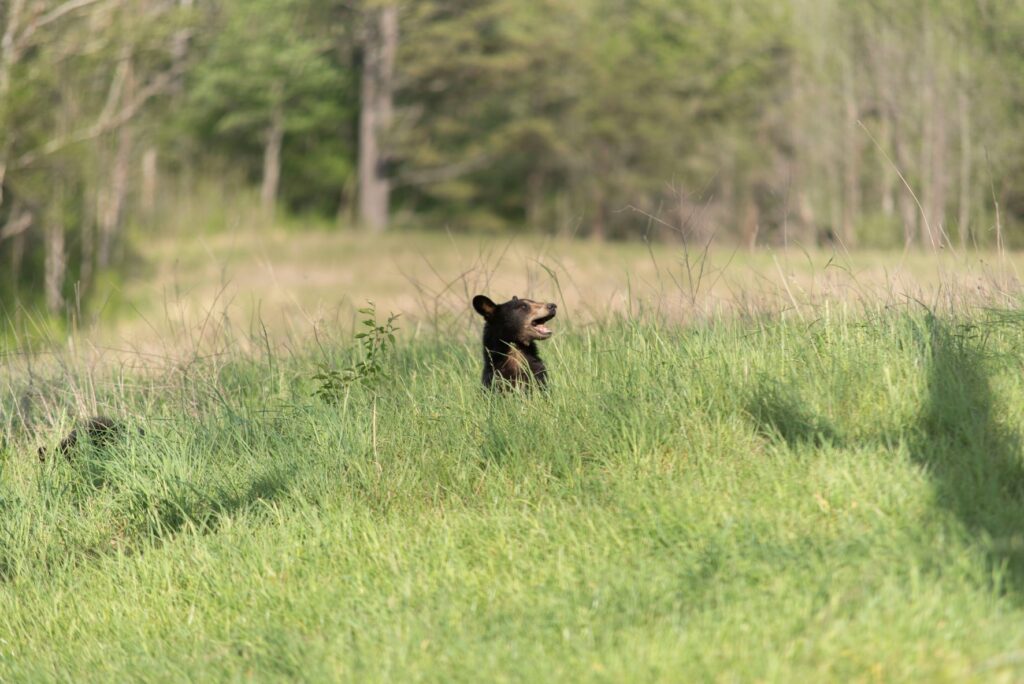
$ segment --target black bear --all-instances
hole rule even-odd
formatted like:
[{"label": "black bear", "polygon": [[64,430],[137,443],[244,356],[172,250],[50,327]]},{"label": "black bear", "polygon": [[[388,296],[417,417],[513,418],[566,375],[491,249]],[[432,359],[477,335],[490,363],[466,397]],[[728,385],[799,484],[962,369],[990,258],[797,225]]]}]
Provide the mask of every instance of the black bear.
[{"label": "black bear", "polygon": [[[82,438],[86,437],[94,446],[101,447],[109,445],[113,440],[124,434],[124,426],[108,416],[94,416],[82,422],[68,433],[61,441],[59,445],[59,451],[66,458],[70,460],[72,451]],[[47,452],[45,447],[39,447],[38,452],[39,461],[45,461]],[[143,431],[139,428],[139,434],[144,435]]]},{"label": "black bear", "polygon": [[553,332],[544,325],[555,316],[557,307],[555,303],[543,303],[516,297],[502,304],[496,304],[485,295],[477,295],[472,301],[474,309],[484,318],[483,341],[484,368],[482,378],[483,385],[488,389],[497,386],[528,387],[534,381],[542,387],[546,384],[547,369],[538,354],[536,342],[550,337]]}]

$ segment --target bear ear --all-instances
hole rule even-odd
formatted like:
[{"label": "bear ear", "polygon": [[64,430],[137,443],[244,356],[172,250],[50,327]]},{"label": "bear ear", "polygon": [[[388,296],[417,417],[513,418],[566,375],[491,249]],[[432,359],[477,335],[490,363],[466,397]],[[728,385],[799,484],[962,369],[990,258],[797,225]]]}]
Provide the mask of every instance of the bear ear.
[{"label": "bear ear", "polygon": [[482,316],[486,318],[493,314],[496,308],[496,304],[486,296],[482,295],[478,295],[473,298],[472,303],[475,310]]},{"label": "bear ear", "polygon": [[515,302],[519,301],[519,298],[517,296],[513,295],[511,301]]}]

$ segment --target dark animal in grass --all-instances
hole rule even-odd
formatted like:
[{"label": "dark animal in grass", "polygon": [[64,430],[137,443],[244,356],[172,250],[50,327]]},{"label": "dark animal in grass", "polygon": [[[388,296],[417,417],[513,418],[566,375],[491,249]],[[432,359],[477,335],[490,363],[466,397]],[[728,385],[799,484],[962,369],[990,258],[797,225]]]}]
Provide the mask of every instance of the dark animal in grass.
[{"label": "dark animal in grass", "polygon": [[[82,421],[63,438],[58,447],[61,454],[69,461],[76,446],[86,440],[96,447],[101,448],[108,446],[115,440],[123,437],[125,433],[124,425],[112,418],[105,416],[95,416]],[[46,460],[47,451],[45,447],[39,447],[38,455],[41,462]],[[139,435],[144,434],[143,430],[139,429]]]},{"label": "dark animal in grass", "polygon": [[484,365],[482,381],[485,388],[530,387],[535,383],[541,387],[547,383],[547,369],[538,354],[536,342],[550,337],[552,333],[546,325],[556,314],[557,305],[553,303],[543,303],[516,297],[502,304],[496,304],[483,294],[473,298],[473,307],[485,320],[483,332],[483,349]]}]

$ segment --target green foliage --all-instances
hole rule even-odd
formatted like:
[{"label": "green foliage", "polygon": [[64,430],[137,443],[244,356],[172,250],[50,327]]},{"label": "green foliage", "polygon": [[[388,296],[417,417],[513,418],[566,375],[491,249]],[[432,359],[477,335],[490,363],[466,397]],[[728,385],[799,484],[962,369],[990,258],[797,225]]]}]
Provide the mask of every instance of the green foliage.
[{"label": "green foliage", "polygon": [[352,67],[334,42],[336,37],[326,30],[323,3],[300,0],[276,1],[228,2],[214,19],[217,30],[202,34],[201,57],[187,79],[188,101],[182,110],[185,128],[210,151],[240,162],[253,182],[259,181],[266,134],[278,109],[282,118],[285,137],[282,192],[286,203],[297,209],[315,208],[327,212],[335,210],[338,193],[352,172],[355,154],[345,129],[353,127],[357,109],[355,90],[356,80]]},{"label": "green foliage", "polygon": [[399,329],[393,324],[400,314],[390,314],[387,320],[381,324],[377,324],[375,305],[371,301],[369,307],[359,309],[358,313],[369,316],[360,323],[365,329],[354,334],[354,339],[358,341],[362,351],[358,361],[344,369],[335,369],[324,363],[320,363],[320,372],[312,377],[319,384],[313,395],[328,403],[338,403],[346,393],[350,386],[357,383],[373,389],[387,376],[385,363],[387,355],[394,349],[396,340],[395,334]]},{"label": "green foliage", "polygon": [[[709,3],[654,0],[632,3],[626,12],[616,2],[553,2],[541,9],[537,4],[491,0],[454,13],[449,3],[420,3],[410,21],[425,27],[404,41],[405,104],[417,112],[414,125],[398,131],[402,156],[414,179],[423,167],[454,168],[469,161],[474,172],[424,186],[411,192],[420,207],[440,207],[446,217],[483,205],[510,223],[533,222],[535,228],[569,222],[581,211],[594,232],[636,236],[647,221],[638,215],[614,211],[631,204],[655,211],[670,181],[692,189],[707,184],[718,163],[719,149],[707,149],[714,162],[703,162],[701,146],[722,138],[709,130],[754,129],[762,107],[785,67],[786,15],[766,10],[772,3]],[[569,216],[554,213],[559,195],[575,210]],[[465,49],[472,35],[476,49]]]}]

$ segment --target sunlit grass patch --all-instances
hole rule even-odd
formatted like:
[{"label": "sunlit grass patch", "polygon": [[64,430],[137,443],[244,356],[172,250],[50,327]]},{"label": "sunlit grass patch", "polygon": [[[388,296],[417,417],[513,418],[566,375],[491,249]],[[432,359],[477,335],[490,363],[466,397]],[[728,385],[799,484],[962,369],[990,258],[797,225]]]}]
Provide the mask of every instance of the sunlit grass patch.
[{"label": "sunlit grass patch", "polygon": [[[350,345],[293,347],[286,352],[244,343],[139,374],[71,362],[6,377],[4,411],[35,382],[76,388],[34,431],[11,430],[0,471],[0,679],[15,680],[145,677],[156,680],[244,677],[373,680],[529,679],[954,680],[1020,677],[1024,580],[1020,522],[1024,517],[1020,356],[1024,337],[1004,314],[934,314],[916,305],[895,310],[824,306],[810,316],[721,319],[686,327],[628,319],[568,328],[544,344],[553,379],[550,391],[496,396],[480,389],[477,343],[424,333],[399,340],[377,383],[351,385],[331,404],[314,397],[317,363],[353,358]],[[36,463],[33,445],[66,427],[80,404],[109,410],[147,428],[108,448],[78,452],[72,462]]]}]

